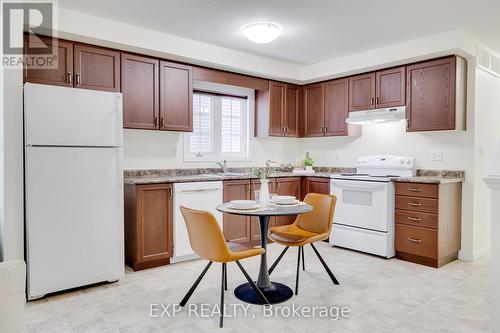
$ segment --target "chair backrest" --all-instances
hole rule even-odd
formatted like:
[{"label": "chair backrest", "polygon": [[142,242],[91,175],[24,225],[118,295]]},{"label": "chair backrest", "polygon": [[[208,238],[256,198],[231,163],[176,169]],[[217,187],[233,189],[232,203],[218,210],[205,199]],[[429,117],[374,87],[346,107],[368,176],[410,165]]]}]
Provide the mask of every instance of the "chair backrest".
[{"label": "chair backrest", "polygon": [[314,208],[311,212],[304,214],[298,216],[294,223],[301,228],[316,233],[330,233],[332,228],[333,218],[336,202],[336,197],[333,195],[310,193],[305,196],[304,202],[310,205]]},{"label": "chair backrest", "polygon": [[229,251],[221,229],[215,217],[210,212],[206,211],[191,209],[186,207],[180,206],[180,209],[184,219],[187,229],[191,246],[194,252],[201,257],[211,261],[222,262],[229,256]]}]

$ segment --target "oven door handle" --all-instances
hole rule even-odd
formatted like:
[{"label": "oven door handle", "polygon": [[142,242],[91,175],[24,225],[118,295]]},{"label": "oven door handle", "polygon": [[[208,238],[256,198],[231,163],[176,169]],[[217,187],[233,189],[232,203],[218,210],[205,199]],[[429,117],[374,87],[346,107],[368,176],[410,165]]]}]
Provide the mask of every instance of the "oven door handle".
[{"label": "oven door handle", "polygon": [[331,184],[335,187],[347,189],[362,190],[384,190],[386,187],[386,185],[377,184],[372,182],[356,181],[341,182],[341,181],[332,180]]}]

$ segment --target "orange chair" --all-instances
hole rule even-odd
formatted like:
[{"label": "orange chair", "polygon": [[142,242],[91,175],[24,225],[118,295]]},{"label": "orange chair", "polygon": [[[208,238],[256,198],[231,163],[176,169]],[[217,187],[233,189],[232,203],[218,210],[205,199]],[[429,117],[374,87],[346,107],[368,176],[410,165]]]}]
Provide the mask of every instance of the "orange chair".
[{"label": "orange chair", "polygon": [[311,212],[298,216],[293,224],[269,228],[268,237],[276,243],[286,246],[269,270],[270,275],[290,246],[298,247],[298,254],[295,293],[297,296],[298,292],[299,275],[301,258],[302,256],[302,269],[305,270],[303,245],[310,244],[328,274],[335,285],[339,283],[313,244],[315,242],[328,239],[331,232],[336,201],[336,197],[332,195],[308,193],[303,201],[310,205],[314,208]]},{"label": "orange chair", "polygon": [[187,302],[201,281],[213,262],[222,263],[221,305],[220,327],[223,327],[224,307],[224,291],[227,290],[227,262],[236,262],[245,277],[256,293],[260,300],[265,305],[269,305],[268,301],[240,263],[239,260],[255,256],[261,255],[265,250],[261,248],[251,248],[239,251],[231,251],[226,242],[221,229],[216,219],[210,212],[192,209],[180,206],[180,209],[185,221],[191,246],[194,252],[201,257],[210,261],[180,303],[181,307],[185,306]]}]

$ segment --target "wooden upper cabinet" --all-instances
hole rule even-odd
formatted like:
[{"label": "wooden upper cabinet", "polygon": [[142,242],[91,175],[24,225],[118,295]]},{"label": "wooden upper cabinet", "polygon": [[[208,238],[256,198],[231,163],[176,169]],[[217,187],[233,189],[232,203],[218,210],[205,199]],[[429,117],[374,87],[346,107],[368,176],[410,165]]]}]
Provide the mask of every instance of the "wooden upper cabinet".
[{"label": "wooden upper cabinet", "polygon": [[346,119],[348,116],[348,101],[349,97],[348,90],[348,78],[340,79],[327,82],[324,85],[324,135],[327,136],[348,135],[348,127],[346,123]]},{"label": "wooden upper cabinet", "polygon": [[384,108],[401,106],[405,105],[406,93],[406,67],[402,67],[394,68],[376,72],[376,93],[375,100],[376,108]]},{"label": "wooden upper cabinet", "polygon": [[456,56],[425,62],[407,66],[407,107],[408,131],[450,130],[455,129],[456,103]]},{"label": "wooden upper cabinet", "polygon": [[364,74],[353,76],[349,78],[349,111],[359,111],[371,109],[375,108],[375,104],[376,84],[375,85],[376,77],[376,73],[367,73],[369,74]]},{"label": "wooden upper cabinet", "polygon": [[115,51],[103,48],[85,45],[74,44],[74,86],[80,88],[116,92],[120,91],[120,53]]},{"label": "wooden upper cabinet", "polygon": [[285,131],[285,136],[294,137],[298,137],[300,133],[299,128],[299,89],[296,85],[286,84],[285,99],[284,119]]},{"label": "wooden upper cabinet", "polygon": [[255,135],[260,137],[273,136],[284,136],[297,137],[300,135],[299,112],[299,90],[298,86],[274,81],[269,81],[268,90],[256,90],[256,110]]},{"label": "wooden upper cabinet", "polygon": [[141,185],[137,186],[137,225],[136,236],[137,252],[136,263],[141,264],[154,261],[155,262],[162,261],[167,263],[173,252],[173,240],[172,231],[173,227],[172,216],[172,185],[168,184],[161,184],[159,185]]},{"label": "wooden upper cabinet", "polygon": [[192,97],[193,92],[192,75],[192,67],[175,63],[160,61],[160,130],[192,132],[193,128]]},{"label": "wooden upper cabinet", "polygon": [[159,129],[159,61],[155,59],[129,54],[121,53],[121,82],[123,98],[123,128],[146,129]]},{"label": "wooden upper cabinet", "polygon": [[303,129],[304,133],[304,136],[310,137],[323,136],[324,134],[323,127],[324,129],[324,114],[323,107],[324,109],[323,98],[324,93],[323,86],[320,82],[319,84],[315,84],[304,86],[303,90],[304,116],[304,125]]},{"label": "wooden upper cabinet", "polygon": [[270,81],[269,84],[269,136],[284,136],[284,114],[285,104],[286,84],[277,82]]},{"label": "wooden upper cabinet", "polygon": [[[247,216],[242,216],[230,214],[223,214],[223,232],[226,240],[237,243],[246,243],[250,241],[250,218]],[[250,180],[236,180],[232,181],[224,181],[223,186],[223,201],[228,202],[232,200],[249,200],[251,196],[251,187]]]},{"label": "wooden upper cabinet", "polygon": [[[24,82],[73,87],[73,44],[71,43],[55,39],[25,35],[24,40],[25,50],[27,50],[28,43],[33,48],[42,48],[46,45],[51,45],[58,48],[56,53],[57,57],[57,68],[53,69],[32,69],[25,67],[23,75]],[[30,56],[29,52],[26,56]]]}]

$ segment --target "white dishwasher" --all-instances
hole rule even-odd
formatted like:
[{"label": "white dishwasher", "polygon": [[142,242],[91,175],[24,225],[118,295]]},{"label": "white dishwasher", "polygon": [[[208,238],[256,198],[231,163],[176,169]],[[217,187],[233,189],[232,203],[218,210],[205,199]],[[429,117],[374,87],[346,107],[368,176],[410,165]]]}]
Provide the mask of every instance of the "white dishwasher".
[{"label": "white dishwasher", "polygon": [[209,211],[214,215],[222,228],[222,213],[216,210],[215,207],[223,202],[223,183],[220,181],[211,181],[207,182],[174,183],[174,187],[173,208],[174,206],[173,225],[173,256],[170,262],[173,263],[194,259],[199,257],[193,252],[189,242],[189,238],[183,217],[180,210],[179,206],[184,206],[190,208]]}]

